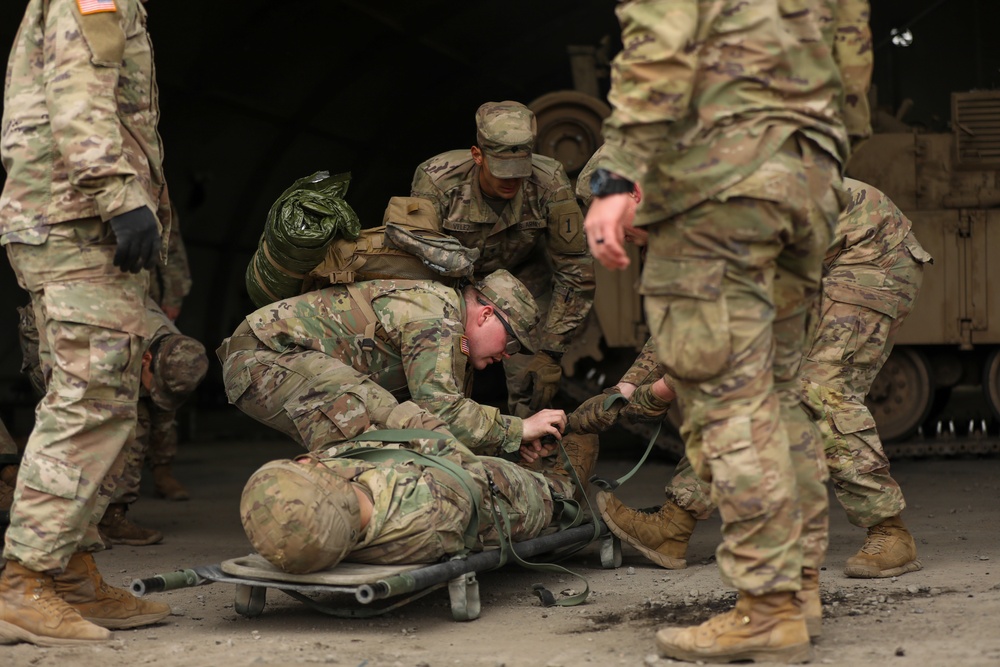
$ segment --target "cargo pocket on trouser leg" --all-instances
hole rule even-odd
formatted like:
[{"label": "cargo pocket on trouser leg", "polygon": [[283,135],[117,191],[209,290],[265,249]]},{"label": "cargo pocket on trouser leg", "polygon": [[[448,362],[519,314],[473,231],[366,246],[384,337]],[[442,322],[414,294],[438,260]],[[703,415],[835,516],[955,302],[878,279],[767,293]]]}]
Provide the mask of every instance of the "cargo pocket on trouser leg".
[{"label": "cargo pocket on trouser leg", "polygon": [[18,546],[22,544],[39,551],[48,554],[62,546],[51,541],[51,535],[66,534],[66,539],[75,542],[82,530],[73,517],[81,483],[81,469],[69,462],[57,460],[44,455],[35,455],[23,461],[20,475],[24,478],[21,493],[15,500],[18,508],[26,508],[30,511],[24,513],[30,522],[9,527],[7,536],[14,546],[12,555],[20,556]]},{"label": "cargo pocket on trouser leg", "polygon": [[751,418],[747,415],[741,415],[709,423],[703,430],[702,460],[709,469],[711,476],[711,495],[724,523],[730,524],[760,517],[767,512],[768,484],[760,459],[751,437]]},{"label": "cargo pocket on trouser leg", "polygon": [[297,430],[303,444],[310,452],[348,440],[368,430],[371,424],[369,413],[363,401],[353,393],[347,392],[333,399],[327,393],[313,393],[307,390],[304,395],[293,403],[286,406],[286,412]]},{"label": "cargo pocket on trouser leg", "polygon": [[722,282],[725,275],[725,261],[708,259],[649,257],[643,271],[640,291],[645,297],[645,308],[651,332],[656,341],[658,352],[671,377],[684,381],[700,382],[717,376],[728,366],[732,347],[728,310],[722,294]]}]

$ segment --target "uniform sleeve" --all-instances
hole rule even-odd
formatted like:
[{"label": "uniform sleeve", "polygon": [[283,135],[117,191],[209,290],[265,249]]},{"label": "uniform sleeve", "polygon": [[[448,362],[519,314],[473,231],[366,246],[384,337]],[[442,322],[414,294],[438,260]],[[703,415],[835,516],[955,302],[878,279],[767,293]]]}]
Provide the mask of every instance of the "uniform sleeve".
[{"label": "uniform sleeve", "polygon": [[605,120],[603,133],[607,147],[607,169],[634,181],[640,181],[653,155],[666,136],[665,126],[685,116],[692,95],[697,63],[697,50],[690,47],[695,41],[698,18],[698,3],[694,0],[626,0],[619,3],[616,11],[622,30],[623,47],[612,63],[611,77],[612,83],[608,98],[613,108],[612,114]]},{"label": "uniform sleeve", "polygon": [[538,349],[565,352],[573,333],[584,323],[592,307],[595,289],[595,279],[593,259],[589,252],[583,228],[583,216],[566,175],[560,165],[555,172],[556,189],[548,203],[547,222],[547,250],[553,269],[553,282],[552,301],[546,318],[542,323]]},{"label": "uniform sleeve", "polygon": [[147,197],[123,154],[123,128],[119,119],[116,92],[126,44],[124,25],[132,0],[118,0],[119,11],[80,16],[75,0],[51,0],[45,26],[46,60],[52,65],[46,76],[45,92],[52,130],[68,172],[71,186],[94,199],[103,220],[150,204]]},{"label": "uniform sleeve", "polygon": [[873,68],[873,50],[871,29],[869,24],[870,10],[867,0],[839,0],[837,9],[836,30],[834,46],[834,57],[841,74],[845,93],[844,114],[844,121],[852,143],[868,138],[872,132],[868,96]]},{"label": "uniform sleeve", "polygon": [[159,302],[160,307],[181,307],[184,297],[190,293],[192,282],[186,249],[180,231],[177,219],[173,216],[172,227],[168,240],[167,262],[160,265],[158,273],[162,282],[162,291]]},{"label": "uniform sleeve", "polygon": [[479,404],[466,397],[462,392],[466,373],[467,357],[461,350],[463,328],[460,322],[450,319],[412,320],[402,323],[399,330],[401,355],[411,399],[446,423],[456,438],[476,454],[483,455],[517,450],[521,443],[523,428],[521,419],[501,414],[497,408]]},{"label": "uniform sleeve", "polygon": [[446,198],[445,194],[435,183],[430,177],[424,167],[423,163],[416,168],[411,185],[411,191],[410,196],[423,198],[433,202],[440,220],[444,220],[446,212]]},{"label": "uniform sleeve", "polygon": [[635,361],[621,379],[619,383],[627,383],[639,386],[654,382],[666,374],[665,366],[658,362],[654,339],[649,338]]}]

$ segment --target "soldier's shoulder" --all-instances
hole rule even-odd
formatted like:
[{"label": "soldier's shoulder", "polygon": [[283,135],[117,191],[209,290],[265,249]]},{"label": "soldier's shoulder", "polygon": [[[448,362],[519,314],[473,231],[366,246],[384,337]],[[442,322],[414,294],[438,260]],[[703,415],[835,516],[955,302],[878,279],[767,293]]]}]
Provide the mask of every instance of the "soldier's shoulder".
[{"label": "soldier's shoulder", "polygon": [[533,177],[541,186],[547,189],[556,189],[564,187],[569,187],[569,180],[562,163],[555,159],[536,153],[532,155]]},{"label": "soldier's shoulder", "polygon": [[426,160],[417,167],[416,174],[420,174],[434,182],[441,183],[452,181],[461,181],[468,177],[475,165],[470,150],[465,149],[444,152]]}]

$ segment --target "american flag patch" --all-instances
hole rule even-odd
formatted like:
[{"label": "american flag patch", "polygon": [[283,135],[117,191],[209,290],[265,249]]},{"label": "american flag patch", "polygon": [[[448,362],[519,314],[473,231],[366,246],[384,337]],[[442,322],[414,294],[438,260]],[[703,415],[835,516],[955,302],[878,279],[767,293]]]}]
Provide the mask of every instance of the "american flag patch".
[{"label": "american flag patch", "polygon": [[77,4],[80,11],[81,15],[87,15],[104,12],[117,12],[115,0],[77,0]]},{"label": "american flag patch", "polygon": [[467,356],[470,354],[469,343],[467,336],[461,335],[460,338],[460,351]]}]

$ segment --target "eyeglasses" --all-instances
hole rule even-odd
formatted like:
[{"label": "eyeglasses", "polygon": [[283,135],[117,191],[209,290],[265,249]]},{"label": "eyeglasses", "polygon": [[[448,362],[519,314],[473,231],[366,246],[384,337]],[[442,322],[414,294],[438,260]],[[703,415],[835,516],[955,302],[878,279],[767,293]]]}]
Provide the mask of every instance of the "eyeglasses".
[{"label": "eyeglasses", "polygon": [[521,351],[521,344],[509,323],[500,313],[499,309],[483,300],[477,298],[477,302],[481,305],[486,306],[492,306],[494,309],[494,313],[505,329],[508,335],[508,340],[505,347],[505,353],[511,357]]}]

